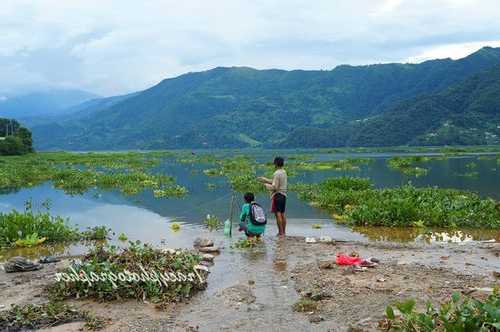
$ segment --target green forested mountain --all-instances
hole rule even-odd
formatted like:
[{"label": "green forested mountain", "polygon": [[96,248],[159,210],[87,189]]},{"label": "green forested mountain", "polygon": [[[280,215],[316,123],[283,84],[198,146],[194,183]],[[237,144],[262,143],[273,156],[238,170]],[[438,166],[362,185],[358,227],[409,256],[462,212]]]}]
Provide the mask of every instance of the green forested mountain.
[{"label": "green forested mountain", "polygon": [[33,152],[32,141],[32,137],[31,132],[27,129],[21,126],[17,121],[9,119],[0,118],[0,155],[19,155],[28,153]]},{"label": "green forested mountain", "polygon": [[500,63],[500,49],[484,48],[470,56],[456,61],[450,59],[429,61],[419,64],[386,64],[363,66],[340,66],[330,71],[309,71],[257,70],[245,67],[219,68],[203,72],[191,73],[163,81],[151,88],[115,102],[96,106],[82,115],[53,123],[34,127],[35,140],[40,148],[91,149],[141,149],[267,146],[292,147],[317,147],[355,145],[444,144],[496,143],[498,127],[498,94],[499,88],[496,80]]}]

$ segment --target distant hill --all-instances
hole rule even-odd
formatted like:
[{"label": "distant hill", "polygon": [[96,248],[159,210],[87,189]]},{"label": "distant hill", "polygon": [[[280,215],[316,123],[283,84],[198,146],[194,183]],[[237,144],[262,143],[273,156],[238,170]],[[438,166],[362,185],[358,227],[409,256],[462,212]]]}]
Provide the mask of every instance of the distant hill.
[{"label": "distant hill", "polygon": [[0,117],[6,117],[19,119],[26,118],[52,116],[56,116],[66,114],[68,109],[73,106],[80,104],[85,101],[99,97],[86,91],[74,90],[66,90],[52,89],[45,91],[31,92],[31,93],[5,97],[0,100]]},{"label": "distant hill", "polygon": [[[217,68],[203,72],[191,73],[163,81],[151,88],[112,103],[92,109],[78,118],[61,119],[54,123],[33,127],[35,142],[42,149],[60,148],[73,150],[191,148],[213,148],[258,146],[271,147],[312,147],[369,145],[420,144],[469,144],[478,142],[499,143],[496,132],[498,108],[491,96],[497,96],[496,66],[500,65],[500,49],[486,47],[465,58],[457,60],[446,59],[429,61],[419,64],[384,64],[364,66],[341,66],[329,71],[311,71],[257,70],[245,67]],[[459,96],[468,106],[448,103]],[[481,121],[493,121],[481,125]]]}]

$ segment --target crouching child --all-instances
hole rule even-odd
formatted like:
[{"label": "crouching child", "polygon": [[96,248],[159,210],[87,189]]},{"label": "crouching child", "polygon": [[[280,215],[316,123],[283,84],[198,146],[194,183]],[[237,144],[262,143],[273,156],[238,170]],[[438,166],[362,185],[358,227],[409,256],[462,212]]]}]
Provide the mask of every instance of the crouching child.
[{"label": "crouching child", "polygon": [[242,207],[240,218],[239,231],[244,231],[246,235],[250,240],[254,238],[259,239],[264,232],[267,221],[264,209],[260,205],[255,202],[255,197],[253,193],[246,193],[244,196],[244,200],[245,202]]}]

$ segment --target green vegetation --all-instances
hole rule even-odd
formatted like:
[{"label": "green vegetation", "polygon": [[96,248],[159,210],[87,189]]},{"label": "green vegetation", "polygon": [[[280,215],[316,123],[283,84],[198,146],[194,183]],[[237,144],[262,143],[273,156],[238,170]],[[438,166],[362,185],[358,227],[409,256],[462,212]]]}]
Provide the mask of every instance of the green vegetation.
[{"label": "green vegetation", "polygon": [[9,310],[0,311],[0,330],[5,331],[14,331],[35,330],[47,328],[75,321],[85,321],[85,327],[89,330],[99,330],[104,327],[105,322],[102,318],[94,316],[87,312],[81,312],[69,305],[59,302],[51,301],[45,304],[37,305],[29,304],[21,306],[17,305],[13,305]]},{"label": "green vegetation", "polygon": [[208,176],[223,176],[227,178],[232,189],[238,192],[252,192],[256,193],[265,191],[265,187],[261,183],[257,181],[257,165],[255,161],[248,157],[240,155],[239,155],[218,159],[215,163],[216,167],[204,170],[204,174]]},{"label": "green vegetation", "polygon": [[32,141],[32,136],[31,132],[27,129],[21,126],[17,121],[8,119],[0,118],[0,156],[5,155],[9,156],[16,155],[21,155],[33,152]]},{"label": "green vegetation", "polygon": [[68,225],[67,220],[57,216],[51,216],[49,212],[33,212],[29,201],[24,212],[19,212],[14,210],[9,213],[0,213],[0,248],[13,246],[14,244],[22,246],[32,246],[44,242],[61,242],[79,240],[81,236],[77,229]]},{"label": "green vegetation", "polygon": [[243,249],[252,248],[256,246],[257,244],[261,242],[261,238],[259,237],[254,237],[250,238],[243,238],[238,240],[231,245],[232,248]]},{"label": "green vegetation", "polygon": [[37,185],[52,180],[54,187],[62,189],[69,194],[81,194],[93,188],[97,188],[105,190],[119,189],[125,194],[131,195],[136,194],[146,189],[152,189],[155,197],[176,197],[185,195],[187,192],[186,188],[177,185],[174,178],[166,175],[153,173],[149,170],[154,166],[158,165],[162,157],[170,154],[161,152],[141,153],[130,152],[124,153],[72,153],[61,152],[57,153],[41,153],[18,157],[6,157],[0,158],[0,189],[15,189]]},{"label": "green vegetation", "polygon": [[[467,297],[461,298],[460,293],[454,293],[451,300],[445,303],[441,304],[439,308],[435,308],[429,301],[424,312],[418,312],[415,308],[416,301],[412,299],[396,304],[395,308],[388,306],[386,310],[387,319],[381,325],[382,329],[386,331],[417,332],[426,331],[430,332],[435,331],[457,332],[468,331],[478,331],[491,332],[500,330],[500,296],[496,292],[483,301]],[[396,316],[395,311],[396,307],[402,315]]]},{"label": "green vegetation", "polygon": [[373,161],[373,159],[365,158],[350,158],[348,159],[336,160],[316,162],[305,162],[291,163],[287,164],[287,170],[291,170],[318,171],[325,170],[348,171],[358,171],[361,164],[367,164]]},{"label": "green vegetation", "polygon": [[126,234],[124,233],[120,233],[118,237],[118,240],[123,242],[128,241],[128,238]]},{"label": "green vegetation", "polygon": [[[64,272],[69,276],[73,275],[72,269],[79,275],[85,275],[89,278],[99,278],[99,282],[89,282],[83,278],[64,278],[61,274],[58,281],[49,288],[49,292],[52,298],[59,299],[71,297],[84,297],[108,300],[114,300],[126,298],[134,298],[142,301],[147,300],[161,305],[169,302],[180,301],[191,296],[197,291],[205,288],[206,283],[204,271],[196,269],[202,258],[198,255],[189,251],[177,251],[173,253],[165,252],[138,241],[129,243],[128,248],[121,249],[111,246],[97,246],[79,263],[75,263]],[[150,278],[145,277],[144,271],[148,272]]]},{"label": "green vegetation", "polygon": [[99,241],[106,240],[108,239],[111,232],[111,229],[106,227],[107,226],[96,226],[92,227],[87,227],[87,229],[81,233],[82,240],[83,239],[87,241]]},{"label": "green vegetation", "polygon": [[450,189],[428,188],[416,188],[411,185],[407,185],[395,188],[375,189],[368,179],[348,177],[329,178],[320,184],[298,184],[293,188],[298,192],[299,197],[310,202],[314,205],[327,210],[334,214],[335,219],[357,226],[380,226],[457,227],[500,228],[500,214],[493,199],[483,199],[474,193]]},{"label": "green vegetation", "polygon": [[203,222],[206,227],[211,231],[220,229],[222,226],[222,222],[214,215],[207,214],[207,215],[204,221]]},{"label": "green vegetation", "polygon": [[294,311],[299,312],[312,312],[316,311],[318,307],[318,303],[315,301],[309,298],[301,298],[295,303],[294,303],[292,307]]},{"label": "green vegetation", "polygon": [[441,159],[444,157],[438,157],[416,156],[404,156],[406,157],[396,156],[398,157],[393,157],[387,160],[387,163],[390,168],[398,170],[406,175],[413,176],[417,176],[415,177],[426,175],[428,171],[428,169],[416,166],[415,164],[419,164],[431,161],[437,159]]}]

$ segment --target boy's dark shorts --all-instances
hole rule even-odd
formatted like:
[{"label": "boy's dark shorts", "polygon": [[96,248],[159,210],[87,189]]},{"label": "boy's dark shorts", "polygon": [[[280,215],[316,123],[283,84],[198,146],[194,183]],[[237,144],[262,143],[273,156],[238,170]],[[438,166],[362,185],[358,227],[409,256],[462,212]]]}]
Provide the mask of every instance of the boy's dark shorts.
[{"label": "boy's dark shorts", "polygon": [[286,207],[286,196],[280,193],[277,193],[273,195],[272,200],[271,212],[276,213],[276,212],[285,213]]}]

